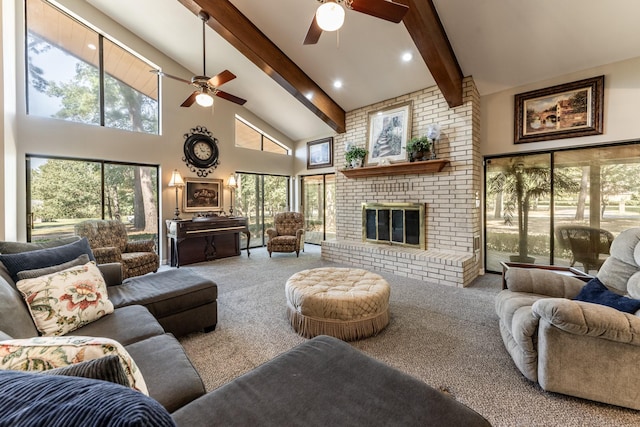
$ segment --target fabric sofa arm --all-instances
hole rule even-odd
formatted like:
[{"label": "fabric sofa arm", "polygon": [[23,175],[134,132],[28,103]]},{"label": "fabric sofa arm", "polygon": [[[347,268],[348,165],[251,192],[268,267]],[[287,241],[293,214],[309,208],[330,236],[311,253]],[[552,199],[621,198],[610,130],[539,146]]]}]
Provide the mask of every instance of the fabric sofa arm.
[{"label": "fabric sofa arm", "polygon": [[267,230],[266,228],[266,233],[267,233],[270,239],[271,239],[278,236],[277,231],[273,228],[268,228]]},{"label": "fabric sofa arm", "polygon": [[124,253],[125,252],[129,253],[134,252],[155,252],[155,244],[153,240],[140,240],[134,241],[127,242]]},{"label": "fabric sofa arm", "polygon": [[302,229],[298,229],[296,232],[296,238],[299,242],[304,232],[304,230]]},{"label": "fabric sofa arm", "polygon": [[505,279],[508,289],[513,292],[522,292],[543,295],[555,298],[567,298],[572,299],[577,295],[585,284],[582,280],[572,277],[552,272],[548,270],[540,269],[511,268],[505,272]]},{"label": "fabric sofa arm", "polygon": [[98,248],[93,248],[92,251],[96,260],[97,264],[104,264],[117,262],[121,262],[121,251],[116,247],[102,247]]},{"label": "fabric sofa arm", "polygon": [[568,333],[606,339],[611,341],[632,344],[640,347],[640,317],[619,311],[610,307],[597,304],[571,300],[563,298],[549,298],[536,301],[532,307],[533,315],[544,319],[554,326]]},{"label": "fabric sofa arm", "polygon": [[104,279],[107,286],[112,286],[121,284],[123,279],[122,269],[122,265],[119,263],[108,263],[106,264],[101,264],[97,265],[99,269],[102,274]]}]

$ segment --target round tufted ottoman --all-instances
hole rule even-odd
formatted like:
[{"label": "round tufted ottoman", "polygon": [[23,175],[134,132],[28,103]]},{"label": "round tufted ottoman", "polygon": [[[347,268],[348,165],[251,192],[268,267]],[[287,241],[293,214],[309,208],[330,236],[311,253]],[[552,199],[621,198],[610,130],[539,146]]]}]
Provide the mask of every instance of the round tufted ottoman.
[{"label": "round tufted ottoman", "polygon": [[390,288],[388,284],[380,275],[361,269],[327,267],[300,271],[289,278],[286,283],[287,315],[295,331],[306,338],[311,338],[318,335],[329,335],[346,341],[364,338],[374,335],[386,327],[389,321],[389,302]]}]

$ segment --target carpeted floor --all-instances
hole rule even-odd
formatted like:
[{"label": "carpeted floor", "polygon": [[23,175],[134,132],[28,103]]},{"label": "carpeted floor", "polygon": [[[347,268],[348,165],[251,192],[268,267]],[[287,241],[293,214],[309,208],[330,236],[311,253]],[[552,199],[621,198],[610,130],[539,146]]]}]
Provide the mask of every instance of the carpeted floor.
[{"label": "carpeted floor", "polygon": [[[498,275],[481,276],[471,287],[459,289],[381,273],[391,285],[391,320],[389,326],[377,336],[350,344],[375,358],[423,380],[428,384],[446,392],[483,415],[495,426],[640,426],[640,412],[542,391],[538,386],[525,379],[513,364],[500,339],[493,301],[502,286]],[[321,260],[319,247],[307,244],[306,251],[296,258],[294,254],[276,254],[270,259],[265,249],[253,249],[249,259],[244,251],[241,256],[181,267],[210,278],[218,284],[219,321],[215,332],[190,334],[180,340],[203,379],[208,390],[214,389],[304,341],[290,327],[285,316],[284,284],[289,276],[302,269],[339,265]]]}]

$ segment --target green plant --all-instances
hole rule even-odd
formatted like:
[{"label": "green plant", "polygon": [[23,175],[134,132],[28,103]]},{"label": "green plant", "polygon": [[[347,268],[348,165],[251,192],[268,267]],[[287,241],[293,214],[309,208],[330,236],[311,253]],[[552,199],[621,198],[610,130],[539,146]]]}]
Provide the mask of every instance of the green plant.
[{"label": "green plant", "polygon": [[424,151],[422,152],[430,151],[432,146],[432,140],[426,136],[419,137],[415,137],[410,140],[407,144],[407,152],[413,152]]},{"label": "green plant", "polygon": [[367,150],[361,147],[355,146],[350,146],[345,153],[345,157],[347,164],[351,164],[353,160],[363,160],[369,152]]}]

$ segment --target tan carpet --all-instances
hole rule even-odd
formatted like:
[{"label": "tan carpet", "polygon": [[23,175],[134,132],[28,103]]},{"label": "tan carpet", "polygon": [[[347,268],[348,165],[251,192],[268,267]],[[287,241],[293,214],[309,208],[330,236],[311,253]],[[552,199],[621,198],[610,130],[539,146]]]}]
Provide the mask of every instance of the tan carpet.
[{"label": "tan carpet", "polygon": [[[391,322],[379,335],[351,344],[374,357],[421,379],[432,386],[443,390],[483,415],[495,426],[640,426],[640,412],[546,392],[524,378],[515,367],[503,346],[492,301],[501,288],[500,276],[490,275],[479,278],[472,287],[461,289],[404,278],[381,272],[391,286]],[[270,259],[265,249],[254,249],[249,259],[244,251],[242,256],[181,267],[192,270],[215,281],[219,287],[219,320],[217,330],[209,334],[195,333],[180,340],[210,391],[304,341],[291,328],[286,321],[284,287],[287,278],[301,269],[341,265],[321,261],[319,247],[306,244],[306,251],[296,258],[294,254],[276,254]]]}]

